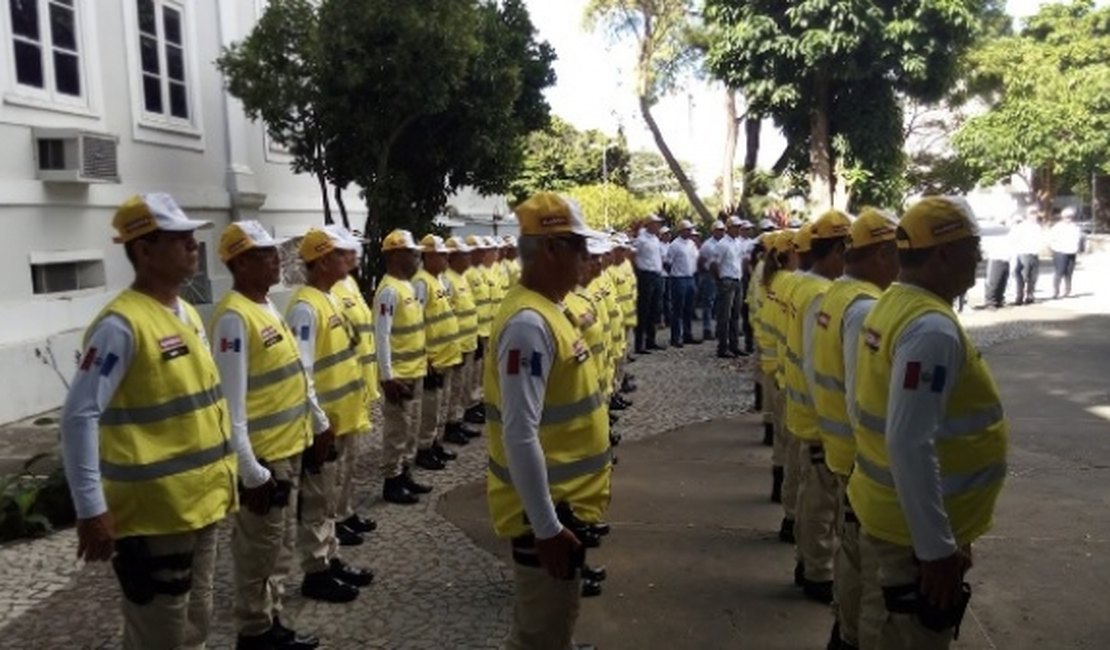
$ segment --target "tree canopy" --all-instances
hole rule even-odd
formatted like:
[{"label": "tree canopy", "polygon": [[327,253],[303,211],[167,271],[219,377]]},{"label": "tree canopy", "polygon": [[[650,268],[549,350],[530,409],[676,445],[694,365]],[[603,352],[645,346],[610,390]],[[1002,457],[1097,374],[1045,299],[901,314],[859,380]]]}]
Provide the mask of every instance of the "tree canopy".
[{"label": "tree canopy", "polygon": [[972,53],[970,87],[989,103],[989,110],[969,119],[952,139],[956,149],[984,185],[1004,180],[1016,173],[1041,203],[1048,207],[1059,190],[1085,181],[1093,173],[1110,173],[1110,7],[1096,8],[1093,0],[1075,0],[1069,3],[1045,5],[1017,34],[991,40]]},{"label": "tree canopy", "polygon": [[928,101],[940,99],[955,82],[961,55],[973,41],[984,19],[1000,10],[997,0],[869,0],[854,2],[830,2],[826,0],[706,0],[706,18],[714,35],[707,52],[710,71],[729,86],[741,90],[753,111],[773,117],[789,140],[785,167],[808,171],[812,202],[818,208],[834,204],[846,208],[849,189],[858,202],[889,202],[901,194],[900,182],[905,163],[902,151],[902,96]]},{"label": "tree canopy", "polygon": [[604,183],[607,171],[609,184],[624,188],[628,187],[630,170],[628,148],[622,133],[613,138],[595,129],[581,131],[562,119],[554,116],[548,128],[533,132],[526,141],[522,168],[517,178],[512,181],[510,191],[514,202],[522,201],[535,192],[543,190],[563,191],[572,187]]}]

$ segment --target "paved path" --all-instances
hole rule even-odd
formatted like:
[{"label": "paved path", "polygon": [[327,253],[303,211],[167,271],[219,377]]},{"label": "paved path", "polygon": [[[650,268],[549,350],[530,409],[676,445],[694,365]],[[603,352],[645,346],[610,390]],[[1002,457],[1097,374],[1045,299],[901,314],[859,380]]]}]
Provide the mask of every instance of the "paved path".
[{"label": "paved path", "polygon": [[[604,597],[587,605],[582,630],[607,648],[642,647],[817,647],[827,631],[828,615],[783,586],[781,570],[789,561],[789,549],[770,540],[778,510],[764,501],[768,478],[755,417],[740,417],[749,404],[747,363],[715,360],[709,345],[649,355],[631,366],[642,386],[619,426],[626,439],[617,478],[613,515],[623,524],[602,554],[614,573]],[[1082,325],[1093,339],[1100,326],[1078,315],[1105,307],[1086,297],[1067,302],[998,312],[970,312],[965,315],[982,345],[996,345],[1021,338],[1037,344],[1013,343],[989,354],[995,366],[1010,354],[1071,355],[1092,370],[1085,376],[1044,370],[1045,359],[1025,359],[1026,369],[1000,372],[1008,395],[1024,386],[1047,387],[1050,396],[1024,393],[1010,407],[1016,418],[1014,477],[1004,497],[997,538],[986,539],[977,577],[989,585],[1012,566],[1032,565],[1034,557],[1052,559],[1014,589],[1009,608],[997,590],[977,587],[975,608],[991,638],[1017,629],[1023,615],[1053,631],[1085,609],[1067,591],[1107,572],[1095,563],[1108,535],[1091,513],[1106,507],[1074,481],[1074,476],[1096,476],[1110,465],[1110,449],[1100,448],[1105,464],[1098,464],[1072,443],[1105,426],[1110,400],[1105,394],[1105,345],[1080,343],[1075,333]],[[484,444],[468,445],[450,471],[429,474],[443,502],[430,500],[414,508],[387,507],[376,500],[378,451],[375,437],[362,465],[360,493],[381,528],[361,547],[343,550],[346,560],[376,569],[380,578],[354,605],[320,605],[291,595],[288,616],[301,628],[317,632],[330,648],[496,648],[506,629],[510,590],[502,549],[488,537],[478,485],[484,473]],[[117,587],[106,565],[85,566],[75,561],[74,532],[65,530],[48,538],[0,546],[0,648],[98,648],[118,645]],[[229,556],[223,551],[218,559],[214,648],[230,647],[234,637],[231,617]],[[1074,421],[1059,419],[1052,412],[1076,415],[1068,400],[1092,404],[1095,411]],[[1058,532],[1052,526],[1090,523],[1089,539]],[[1094,611],[1073,626],[1097,638],[1094,622],[1104,618]],[[1091,607],[1105,601],[1102,590],[1079,590]],[[1044,481],[1028,478],[1058,473],[1055,492],[1043,492]],[[1046,596],[1045,606],[1017,594],[1035,588]],[[1104,647],[1058,644],[1050,634],[1039,647]],[[1013,499],[1019,496],[1038,504],[1031,514]],[[1004,541],[1014,535],[1030,545],[1026,550]],[[672,572],[658,582],[647,577],[662,568]],[[670,644],[676,634],[698,643]],[[1052,438],[1045,436],[1046,421],[1054,424]],[[472,535],[447,521],[441,511]]]}]

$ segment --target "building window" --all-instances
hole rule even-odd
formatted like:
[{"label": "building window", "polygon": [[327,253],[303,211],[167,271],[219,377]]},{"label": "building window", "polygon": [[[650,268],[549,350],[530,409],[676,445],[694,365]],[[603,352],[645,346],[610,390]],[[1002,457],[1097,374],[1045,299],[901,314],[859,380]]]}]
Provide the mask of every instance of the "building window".
[{"label": "building window", "polygon": [[184,17],[182,5],[171,0],[135,0],[137,4],[143,109],[147,113],[179,121],[190,121],[190,110],[184,42]]},{"label": "building window", "polygon": [[44,93],[53,100],[71,101],[85,97],[76,1],[72,0],[7,0],[11,26],[13,54],[16,82],[22,87]]},{"label": "building window", "polygon": [[77,291],[104,287],[106,283],[105,269],[103,260],[74,260],[70,261],[43,262],[31,264],[32,282],[33,293],[37,295]]}]

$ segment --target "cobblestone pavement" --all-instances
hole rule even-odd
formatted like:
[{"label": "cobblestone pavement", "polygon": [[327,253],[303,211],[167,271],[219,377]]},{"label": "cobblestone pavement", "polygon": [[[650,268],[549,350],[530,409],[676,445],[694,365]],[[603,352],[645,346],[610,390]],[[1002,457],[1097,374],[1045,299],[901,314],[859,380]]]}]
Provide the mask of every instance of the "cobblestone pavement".
[{"label": "cobblestone pavement", "polygon": [[[507,630],[510,597],[510,571],[502,561],[479,549],[435,511],[434,498],[412,507],[388,506],[380,502],[377,463],[380,451],[376,435],[371,435],[360,466],[362,510],[378,520],[379,528],[363,546],[343,549],[342,556],[353,565],[371,567],[379,576],[353,605],[330,605],[307,601],[298,594],[299,575],[292,576],[284,621],[319,635],[328,648],[496,649]],[[107,564],[85,565],[75,560],[76,537],[70,529],[42,539],[0,546],[0,646],[18,648],[91,648],[116,647],[119,635],[118,588]],[[630,442],[687,424],[733,416],[750,408],[750,360],[718,360],[712,343],[645,355],[629,366],[639,385],[632,408],[622,413],[617,429]],[[964,317],[981,347],[1022,337],[1068,312],[1039,306],[1019,311],[966,313]],[[231,601],[231,572],[226,525],[222,533],[216,580],[214,627],[209,648],[231,647],[234,641]],[[483,479],[485,466],[484,437],[460,450],[459,459],[443,472],[421,472],[421,478],[434,484],[438,496],[456,487]]]}]

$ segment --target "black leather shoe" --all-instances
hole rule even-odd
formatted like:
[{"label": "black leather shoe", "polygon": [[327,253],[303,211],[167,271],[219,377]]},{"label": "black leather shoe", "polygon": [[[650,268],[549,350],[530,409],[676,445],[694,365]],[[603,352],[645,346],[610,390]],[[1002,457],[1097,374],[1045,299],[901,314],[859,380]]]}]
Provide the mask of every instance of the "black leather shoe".
[{"label": "black leather shoe", "polygon": [[358,546],[364,543],[364,538],[358,533],[348,528],[341,523],[337,523],[335,527],[335,536],[340,546]]},{"label": "black leather shoe", "polygon": [[439,458],[444,461],[453,461],[457,459],[457,453],[446,450],[437,440],[432,446],[432,452]]},{"label": "black leather shoe", "polygon": [[718,351],[716,355],[718,358],[727,359],[732,359],[736,357],[736,354],[726,351]]},{"label": "black leather shoe", "polygon": [[364,518],[356,514],[352,515],[339,523],[351,530],[359,534],[372,532],[377,529],[377,522],[369,518]]},{"label": "black leather shoe", "polygon": [[312,650],[318,647],[320,642],[316,636],[307,634],[300,634],[289,628],[282,625],[280,619],[275,616],[271,627],[270,634],[274,648],[278,650]]},{"label": "black leather shoe", "polygon": [[304,597],[315,600],[334,603],[346,603],[355,600],[359,595],[359,588],[343,582],[334,577],[330,571],[322,571],[305,575],[301,588],[301,592]]},{"label": "black leather shoe", "polygon": [[581,570],[581,575],[584,580],[602,583],[607,577],[607,572],[605,567],[593,567],[583,566]]},{"label": "black leather shoe", "polygon": [[595,534],[601,537],[607,536],[611,532],[611,528],[609,524],[602,522],[602,523],[589,524],[589,529]]},{"label": "black leather shoe", "polygon": [[809,598],[823,604],[831,604],[833,597],[833,581],[825,581],[817,582],[805,580],[803,586],[803,592]]},{"label": "black leather shoe", "polygon": [[610,400],[609,407],[610,411],[618,411],[625,410],[628,406],[619,400],[615,394]]},{"label": "black leather shoe", "polygon": [[610,433],[609,437],[610,445],[613,447],[619,446],[622,440],[622,435]]},{"label": "black leather shoe", "polygon": [[330,574],[335,578],[347,584],[359,587],[365,587],[370,585],[374,579],[374,575],[372,571],[368,569],[360,569],[348,565],[338,558],[333,558],[330,562],[329,566]]},{"label": "black leather shoe", "polygon": [[[772,471],[773,475],[773,479],[771,495],[771,501],[775,503],[781,503],[782,499],[782,488],[784,477],[784,468],[781,466],[773,466]],[[783,524],[785,527],[785,519]],[[780,532],[780,538],[782,533]]]},{"label": "black leather shoe", "polygon": [[484,409],[481,408],[481,405],[476,405],[467,409],[464,413],[464,421],[468,423],[481,425],[485,423],[485,416]]},{"label": "black leather shoe", "polygon": [[670,347],[677,348],[682,348],[684,347],[684,343],[680,341],[676,341],[672,340],[670,344]]},{"label": "black leather shoe", "polygon": [[773,423],[764,423],[764,430],[763,445],[768,446],[773,446],[774,442],[774,432]]},{"label": "black leather shoe", "polygon": [[238,635],[236,641],[235,650],[271,650],[276,647],[271,631],[257,635]]},{"label": "black leather shoe", "polygon": [[653,351],[663,351],[667,349],[666,346],[662,346],[656,343],[650,343],[645,346],[646,350]]},{"label": "black leather shoe", "polygon": [[432,450],[432,448],[418,450],[415,459],[415,464],[419,467],[426,470],[435,471],[445,470],[446,466],[443,460],[441,460]]},{"label": "black leather shoe", "polygon": [[466,435],[461,425],[457,423],[450,423],[445,427],[444,440],[447,442],[461,446],[469,443],[469,436]]},{"label": "black leather shoe", "polygon": [[797,562],[794,571],[794,585],[801,587],[805,585],[806,581],[804,574],[804,566],[802,562]]},{"label": "black leather shoe", "polygon": [[601,596],[602,591],[602,587],[600,582],[584,579],[581,585],[581,597],[586,598]]},{"label": "black leather shoe", "polygon": [[738,349],[730,349],[730,353],[731,351],[735,357],[742,358],[750,356],[748,352]]},{"label": "black leather shoe", "polygon": [[614,393],[613,398],[614,398],[626,407],[630,407],[634,404],[633,401],[626,398],[618,392],[619,393]]},{"label": "black leather shoe", "polygon": [[636,391],[637,387],[632,379],[627,375],[623,378],[620,389],[620,392],[625,393],[631,393]]},{"label": "black leather shoe", "polygon": [[620,419],[615,413],[610,412],[608,415],[610,427],[612,427],[618,423]]},{"label": "black leather shoe", "polygon": [[642,348],[640,349],[636,349],[635,352],[636,355],[648,355],[651,353],[650,349],[646,348]]},{"label": "black leather shoe", "polygon": [[702,340],[698,339],[694,339],[693,337],[683,338],[683,343],[687,345],[697,345],[702,343]]},{"label": "black leather shoe", "polygon": [[479,437],[482,435],[482,431],[479,427],[478,429],[467,427],[464,425],[460,424],[460,431],[467,437],[471,439]]},{"label": "black leather shoe", "polygon": [[758,382],[755,382],[753,388],[753,410],[759,412],[763,412],[763,403],[762,384]]},{"label": "black leather shoe", "polygon": [[795,543],[794,529],[794,520],[790,519],[784,517],[782,521],[778,535],[778,537],[781,542],[793,544]]},{"label": "black leather shoe", "polygon": [[412,478],[410,472],[406,469],[404,473],[400,477],[405,488],[410,492],[417,495],[430,493],[433,489],[431,486],[418,483]]},{"label": "black leather shoe", "polygon": [[383,487],[383,498],[386,502],[403,505],[409,505],[419,503],[419,497],[408,490],[406,487],[402,476],[398,476],[385,479]]}]

